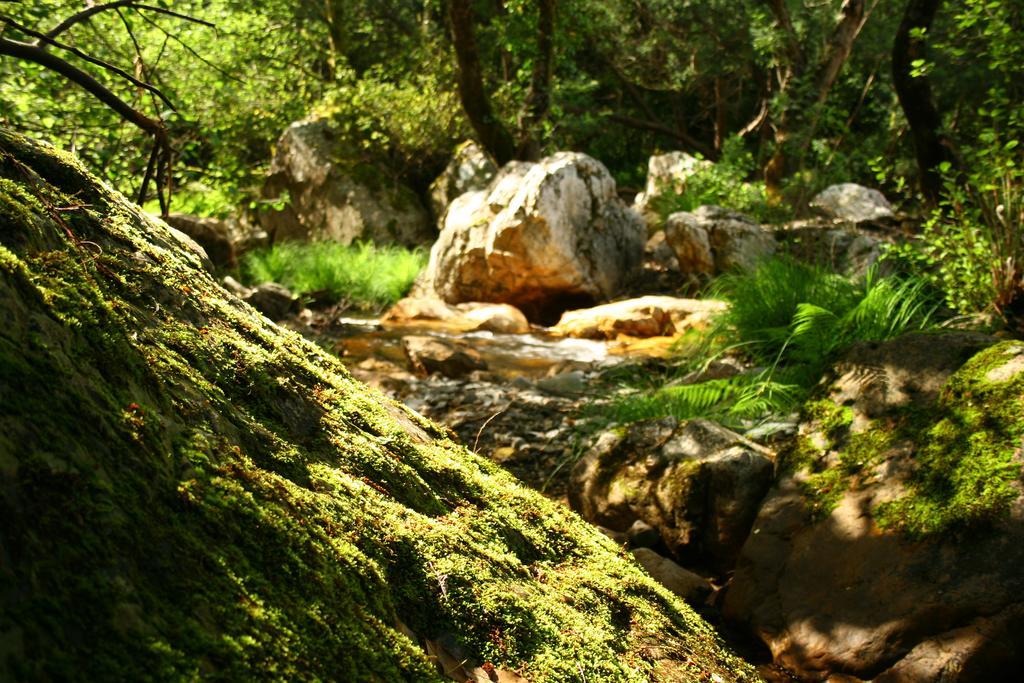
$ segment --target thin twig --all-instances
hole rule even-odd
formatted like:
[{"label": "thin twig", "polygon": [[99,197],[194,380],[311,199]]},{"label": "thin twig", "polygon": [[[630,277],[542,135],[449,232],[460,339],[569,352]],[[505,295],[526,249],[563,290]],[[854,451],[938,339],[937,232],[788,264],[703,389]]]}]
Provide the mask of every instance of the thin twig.
[{"label": "thin twig", "polygon": [[492,421],[505,412],[511,407],[512,403],[510,403],[489,417],[481,426],[476,436],[472,451],[476,451],[481,437],[485,429]]}]

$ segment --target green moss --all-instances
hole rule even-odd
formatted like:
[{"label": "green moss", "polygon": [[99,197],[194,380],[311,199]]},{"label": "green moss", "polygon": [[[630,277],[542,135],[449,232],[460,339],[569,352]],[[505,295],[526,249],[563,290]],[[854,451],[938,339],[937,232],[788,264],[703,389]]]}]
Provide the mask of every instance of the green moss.
[{"label": "green moss", "polygon": [[713,632],[681,602],[651,581],[610,542],[563,507],[523,488],[499,468],[446,439],[442,429],[353,381],[338,362],[298,336],[271,325],[222,290],[166,232],[88,176],[73,161],[7,133],[0,133],[0,190],[13,197],[12,182],[33,196],[85,198],[89,206],[60,213],[74,240],[40,201],[18,194],[17,218],[0,231],[0,508],[0,680],[440,680],[418,641],[405,635],[399,622],[423,638],[452,640],[471,660],[521,672],[529,681],[648,681],[660,666],[691,679],[753,680],[751,669],[725,651]]},{"label": "green moss", "polygon": [[907,483],[907,494],[880,505],[872,512],[879,526],[917,537],[992,523],[1001,518],[1020,494],[1017,486],[1023,468],[1019,456],[1024,430],[1024,364],[1016,366],[1023,350],[1018,342],[1006,342],[977,354],[949,379],[936,405],[923,409],[902,408],[883,420],[874,420],[865,430],[851,434],[849,410],[824,398],[810,403],[804,411],[813,429],[800,437],[785,459],[790,472],[807,472],[801,484],[814,518],[823,519],[834,509],[844,491],[859,484],[862,476],[872,476],[875,466],[891,455],[893,448],[901,443],[912,449],[913,473]]},{"label": "green moss", "polygon": [[955,528],[990,523],[1002,517],[1020,494],[1015,485],[1020,480],[1022,468],[1019,456],[1024,426],[1024,372],[1010,371],[999,381],[994,381],[989,374],[1021,357],[1020,343],[1006,342],[979,353],[951,378],[943,392],[936,410],[914,416],[918,448],[915,456],[917,468],[906,496],[878,507],[877,518],[883,527],[900,529],[915,536],[939,533]]}]

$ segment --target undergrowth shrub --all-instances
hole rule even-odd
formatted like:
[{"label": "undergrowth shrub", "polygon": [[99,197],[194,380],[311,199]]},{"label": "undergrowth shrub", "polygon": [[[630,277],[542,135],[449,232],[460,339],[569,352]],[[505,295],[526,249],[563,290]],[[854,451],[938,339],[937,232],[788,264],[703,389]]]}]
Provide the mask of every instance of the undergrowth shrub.
[{"label": "undergrowth shrub", "polygon": [[931,328],[936,307],[928,283],[919,278],[881,277],[875,268],[856,281],[818,267],[781,257],[766,261],[753,271],[727,274],[712,284],[711,295],[729,301],[730,308],[718,317],[706,334],[702,343],[680,362],[679,370],[688,374],[700,370],[726,355],[739,356],[752,368],[733,377],[696,382],[671,381],[654,391],[629,393],[603,408],[608,417],[618,422],[672,415],[679,418],[712,417],[732,426],[796,410],[833,360],[852,344],[863,341],[883,341],[907,332]]},{"label": "undergrowth shrub", "polygon": [[396,246],[378,246],[365,242],[347,246],[339,243],[326,241],[310,243],[287,242],[245,254],[241,265],[243,279],[250,284],[272,281],[282,284],[300,295],[314,295],[318,298],[344,303],[365,310],[381,309],[397,301],[408,292],[417,276],[426,264],[427,254],[421,249],[411,250]]},{"label": "undergrowth shrub", "polygon": [[666,193],[652,199],[652,207],[663,221],[674,212],[690,212],[704,205],[716,205],[746,213],[763,222],[781,222],[792,216],[785,207],[770,203],[763,181],[746,181],[755,173],[755,162],[753,156],[746,149],[742,138],[732,137],[725,141],[721,158],[717,163],[701,166],[687,177],[681,192]]},{"label": "undergrowth shrub", "polygon": [[1013,156],[1017,141],[1011,141],[995,153],[981,154],[973,166],[978,170],[962,178],[956,178],[948,164],[944,169],[947,176],[943,201],[915,240],[892,251],[890,258],[897,259],[932,282],[944,292],[947,305],[961,313],[995,312],[1019,332],[1024,330],[1024,169]]}]

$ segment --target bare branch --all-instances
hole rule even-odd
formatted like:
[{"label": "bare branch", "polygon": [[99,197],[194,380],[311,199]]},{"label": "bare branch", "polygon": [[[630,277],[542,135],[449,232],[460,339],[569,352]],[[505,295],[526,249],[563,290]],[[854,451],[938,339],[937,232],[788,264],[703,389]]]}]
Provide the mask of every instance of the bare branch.
[{"label": "bare branch", "polygon": [[45,34],[45,38],[52,40],[77,24],[86,21],[96,14],[113,9],[127,8],[150,11],[170,16],[216,29],[213,23],[163,8],[139,3],[132,0],[116,0],[111,2],[92,6],[68,17],[55,27]]},{"label": "bare branch", "polygon": [[25,43],[43,52],[46,52],[43,42],[63,50],[67,51],[84,60],[111,72],[137,86],[149,91],[158,97],[173,111],[177,111],[173,104],[159,89],[152,85],[141,81],[119,67],[89,55],[75,47],[58,42],[5,16],[0,16],[0,20],[25,34],[39,39],[40,43],[33,44]]},{"label": "bare branch", "polygon": [[113,110],[123,118],[159,140],[166,140],[166,129],[162,121],[146,116],[125,102],[89,74],[63,59],[48,52],[37,45],[4,38],[0,38],[0,54],[36,63],[63,76],[87,91]]}]

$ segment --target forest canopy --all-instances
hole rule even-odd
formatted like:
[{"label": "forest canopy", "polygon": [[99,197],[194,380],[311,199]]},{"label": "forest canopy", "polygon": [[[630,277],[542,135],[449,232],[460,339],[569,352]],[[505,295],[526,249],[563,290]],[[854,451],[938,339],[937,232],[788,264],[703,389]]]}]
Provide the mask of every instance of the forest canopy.
[{"label": "forest canopy", "polygon": [[[63,30],[51,50],[82,68],[139,110],[166,123],[174,153],[173,180],[187,209],[225,212],[254,195],[276,138],[288,123],[315,111],[333,118],[356,152],[384,161],[393,174],[422,190],[443,166],[456,143],[475,134],[500,161],[563,149],[584,151],[602,160],[627,187],[640,186],[647,157],[658,150],[679,149],[714,159],[751,155],[750,173],[767,181],[770,190],[799,198],[834,181],[878,179],[911,199],[915,178],[923,178],[926,199],[936,200],[941,165],[970,169],[1020,136],[1021,66],[1023,10],[1019,3],[850,0],[823,2],[787,1],[653,0],[625,3],[606,0],[450,0],[326,0],[322,2],[207,0],[116,2]],[[134,195],[144,174],[148,153],[143,135],[102,103],[41,65],[8,56],[0,60],[0,123],[73,149],[115,186]],[[32,42],[84,8],[71,0],[2,3],[4,41]],[[166,100],[66,50],[73,47],[160,89]]]}]

